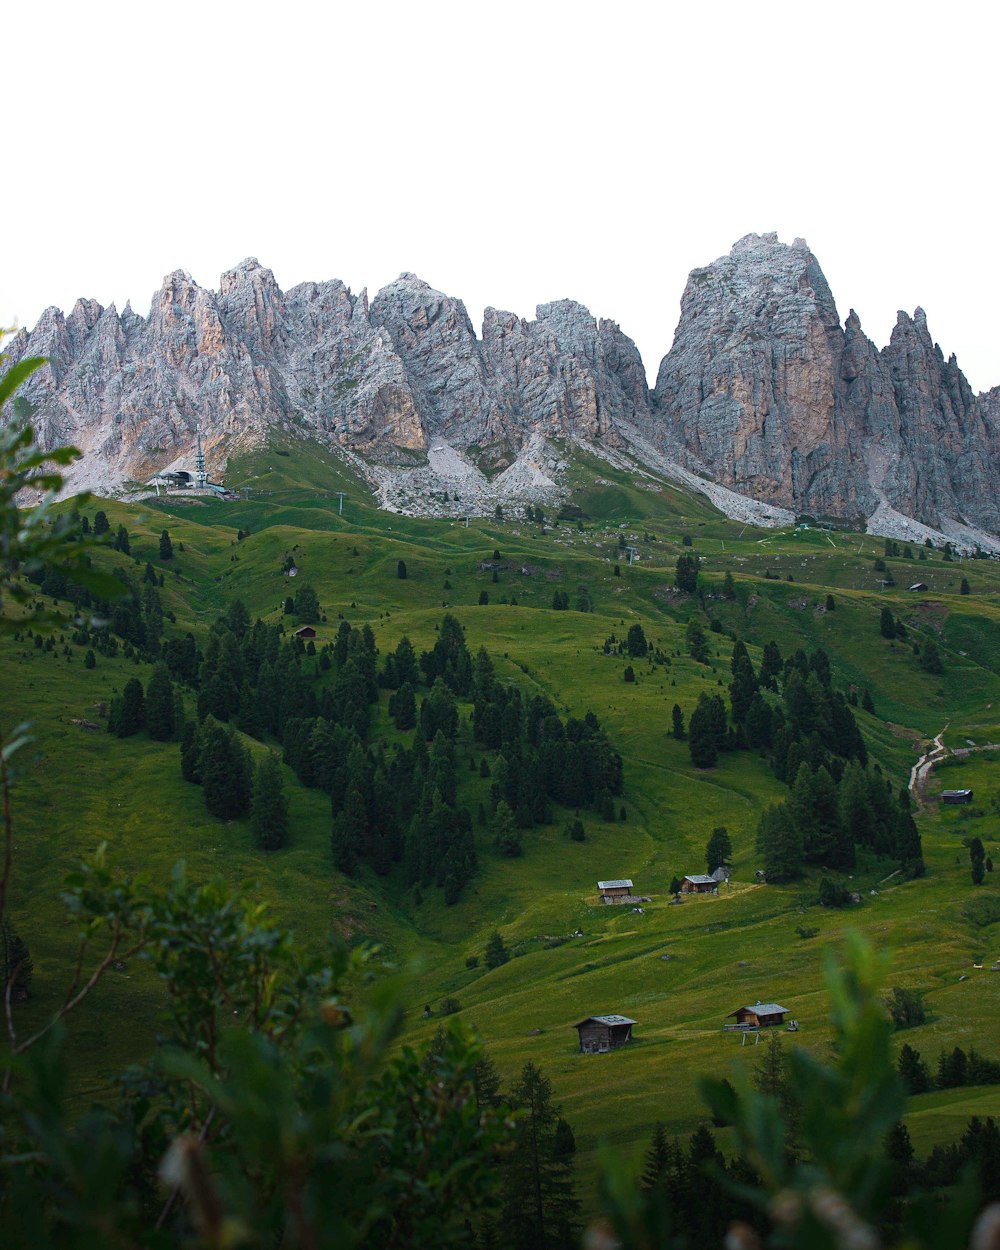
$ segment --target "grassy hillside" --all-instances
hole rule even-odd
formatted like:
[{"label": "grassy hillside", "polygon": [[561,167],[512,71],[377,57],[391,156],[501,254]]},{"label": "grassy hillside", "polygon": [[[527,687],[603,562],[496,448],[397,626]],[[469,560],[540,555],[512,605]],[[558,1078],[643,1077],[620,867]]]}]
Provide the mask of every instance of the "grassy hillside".
[{"label": "grassy hillside", "polygon": [[[551,1078],[590,1174],[598,1140],[641,1154],[657,1119],[683,1135],[703,1121],[694,1076],[753,1060],[753,1047],[720,1030],[729,1012],[746,1002],[777,999],[802,1023],[787,1043],[823,1048],[830,1039],[820,981],[823,957],[851,927],[894,954],[889,982],[923,993],[928,1022],[904,1036],[934,1066],[940,1048],[960,1044],[1000,1058],[995,1026],[1000,998],[1000,923],[977,924],[963,912],[972,899],[1000,899],[1000,870],[973,888],[962,838],[978,834],[1000,868],[1000,753],[971,754],[934,774],[918,817],[929,874],[920,881],[883,880],[884,866],[859,867],[854,879],[864,902],[841,912],[818,907],[816,878],[788,887],[755,884],[755,831],[761,810],[789,793],[753,751],[722,755],[718,767],[701,773],[669,731],[674,702],[689,716],[702,692],[726,694],[733,638],[745,640],[755,664],[772,638],[785,654],[822,645],[831,658],[836,688],[870,691],[877,714],[856,711],[871,754],[898,787],[928,740],[943,729],[951,747],[1000,740],[1000,569],[993,561],[944,561],[940,552],[886,561],[896,586],[881,586],[882,540],[823,530],[762,531],[728,521],[700,497],[579,459],[573,501],[586,516],[579,524],[411,519],[372,508],[363,487],[319,449],[291,443],[231,467],[229,479],[253,487],[242,502],[172,498],[102,504],[113,526],[127,526],[137,575],[147,560],[162,572],[168,637],[191,631],[198,641],[236,596],[264,620],[281,621],[284,597],[306,582],[316,588],[324,615],[319,642],[331,641],[340,620],[370,623],[383,656],[407,633],[418,652],[431,646],[445,606],[462,621],[470,650],[487,647],[502,679],[548,695],[564,714],[596,713],[625,762],[624,820],[605,823],[586,811],[584,843],[564,838],[565,810],[548,827],[525,832],[522,859],[501,859],[478,823],[479,872],[457,905],[447,908],[434,888],[418,897],[394,877],[345,879],[331,868],[329,800],[285,772],[293,822],[289,848],[267,857],[253,848],[246,821],[219,822],[206,814],[200,790],[181,780],[177,744],[116,738],[72,724],[75,717],[104,723],[100,711],[133,675],[147,682],[149,666],[119,657],[85,670],[82,650],[61,630],[51,651],[27,636],[0,639],[4,726],[33,720],[36,746],[18,761],[13,917],[35,956],[35,992],[24,1018],[43,1018],[58,1002],[73,944],[58,899],[59,883],[77,856],[106,839],[123,869],[163,880],[180,857],[195,875],[247,881],[306,942],[334,933],[375,938],[407,972],[408,1042],[430,1037],[447,997],[477,1026],[505,1079],[533,1058]],[[73,1021],[73,1037],[87,1094],[155,1037],[158,989],[140,961],[113,975]],[[913,1099],[910,1126],[919,1148],[952,1135],[969,1113],[990,1108],[993,1091],[958,1090]],[[672,907],[667,887],[673,875],[705,871],[704,844],[720,823],[729,827],[735,850],[731,888]],[[635,1044],[606,1057],[577,1055],[574,1021],[610,1011],[636,1018]],[[623,681],[627,658],[603,655],[603,640],[637,623],[670,656],[670,666],[635,661],[636,682]],[[466,765],[483,755],[464,724],[459,739],[460,800],[475,814],[490,785]],[[629,876],[651,901],[642,913],[598,903],[596,881]],[[701,557],[703,600],[673,590],[674,565],[686,550]],[[710,631],[711,663],[698,665],[687,656],[684,628],[694,616]],[[946,672],[938,677],[921,670],[911,644],[930,636],[940,645]],[[489,972],[480,958],[491,931],[498,929],[517,957]],[[958,784],[975,790],[972,808],[940,808],[933,795]],[[878,631],[885,605],[905,623],[907,639],[888,643]],[[373,737],[396,741],[382,693]],[[165,527],[173,537],[174,560],[160,563],[157,540]],[[553,592],[566,591],[571,610],[552,611]],[[294,584],[281,571],[288,555],[299,569]],[[629,567],[622,545],[637,546],[640,560]],[[919,578],[930,590],[912,595],[904,588]],[[572,610],[585,590],[593,611]],[[725,598],[725,574],[732,575],[736,598]],[[493,580],[493,552],[505,566]]]}]

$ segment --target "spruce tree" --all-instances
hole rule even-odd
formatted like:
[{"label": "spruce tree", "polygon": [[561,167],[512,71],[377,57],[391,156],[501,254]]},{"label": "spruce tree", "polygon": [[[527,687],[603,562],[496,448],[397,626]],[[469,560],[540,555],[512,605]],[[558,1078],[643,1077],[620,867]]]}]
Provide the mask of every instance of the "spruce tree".
[{"label": "spruce tree", "polygon": [[244,816],[249,812],[251,787],[250,760],[235,732],[209,716],[202,725],[199,764],[206,808],[210,814],[222,819],[231,819]]},{"label": "spruce tree", "polygon": [[510,956],[501,934],[495,930],[488,940],[484,952],[484,964],[491,971],[509,961]]},{"label": "spruce tree", "polygon": [[674,580],[675,587],[685,593],[694,594],[697,589],[697,584],[699,561],[697,556],[685,553],[679,556],[676,564]]},{"label": "spruce tree", "polygon": [[881,610],[880,621],[880,632],[883,637],[889,639],[895,639],[897,635],[896,632],[896,622],[893,613],[889,607],[885,607]]},{"label": "spruce tree", "polygon": [[161,561],[169,561],[173,555],[173,547],[169,532],[163,529],[159,541],[159,557]]},{"label": "spruce tree", "polygon": [[703,693],[690,717],[688,729],[688,738],[691,760],[695,767],[703,769],[714,767],[717,761],[718,747],[715,712],[708,697]]},{"label": "spruce tree", "polygon": [[286,844],[288,836],[288,802],[284,793],[282,771],[276,756],[269,751],[257,767],[251,798],[250,813],[250,828],[257,846],[266,851],[277,850]]},{"label": "spruce tree", "polygon": [[675,703],[672,709],[672,735],[677,740],[682,742],[685,738],[685,731],[683,714],[679,705]]},{"label": "spruce tree", "polygon": [[107,515],[103,510],[99,510],[95,514],[93,531],[95,535],[99,537],[109,531],[110,525]]},{"label": "spruce tree", "polygon": [[780,884],[799,879],[803,875],[804,855],[801,838],[785,804],[770,806],[760,817],[757,835],[757,850],[763,861],[767,882],[774,884]]},{"label": "spruce tree", "polygon": [[510,1092],[510,1109],[518,1111],[513,1149],[502,1161],[503,1224],[509,1232],[512,1244],[524,1250],[569,1250],[577,1245],[579,1204],[574,1195],[572,1135],[560,1129],[560,1109],[553,1105],[551,1083],[530,1060],[524,1067]]},{"label": "spruce tree", "polygon": [[147,728],[151,739],[159,741],[168,741],[173,735],[175,730],[174,709],[174,693],[169,671],[164,663],[155,667],[146,691],[145,702],[145,711]]},{"label": "spruce tree", "polygon": [[302,624],[317,624],[320,619],[320,608],[317,593],[311,585],[303,585],[297,591],[294,602],[295,614]]},{"label": "spruce tree", "polygon": [[719,867],[728,866],[732,857],[732,844],[730,836],[725,825],[714,828],[707,845],[706,852],[707,873],[711,874]]},{"label": "spruce tree", "polygon": [[397,564],[397,578],[404,581],[407,577],[407,567],[404,560],[400,559]]},{"label": "spruce tree", "polygon": [[921,645],[920,660],[920,665],[923,670],[933,675],[943,675],[944,669],[939,649],[934,639],[928,638]]}]

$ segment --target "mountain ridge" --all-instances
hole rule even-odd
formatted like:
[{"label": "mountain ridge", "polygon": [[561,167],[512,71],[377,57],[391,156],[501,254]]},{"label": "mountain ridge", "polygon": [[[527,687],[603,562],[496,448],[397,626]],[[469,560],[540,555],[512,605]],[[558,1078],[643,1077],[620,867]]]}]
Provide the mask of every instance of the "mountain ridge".
[{"label": "mountain ridge", "polygon": [[953,355],[947,360],[931,338],[923,310],[900,314],[888,345],[880,350],[865,336],[853,309],[842,324],[830,287],[804,239],[783,245],[774,234],[750,235],[688,278],[672,345],[661,361],[653,389],[636,346],[613,320],[597,319],[573,299],[539,304],[533,320],[487,307],[478,338],[463,303],[405,271],[370,299],[336,280],[301,283],[283,293],[271,272],[251,256],[222,275],[218,292],[199,286],[184,269],[171,272],[154,295],[148,317],[79,299],[69,314],[48,308],[30,333],[22,331],[7,349],[13,360],[41,354],[50,360],[27,384],[43,446],[74,442],[85,454],[72,483],[106,492],[191,459],[197,428],[214,460],[263,443],[273,428],[307,434],[351,461],[384,494],[397,476],[418,473],[419,489],[406,492],[406,507],[433,511],[447,477],[434,468],[436,445],[462,464],[463,503],[480,512],[503,498],[559,495],[562,461],[549,440],[576,441],[603,456],[713,482],[780,513],[812,513],[858,524],[891,514],[975,540],[999,532],[1000,387],[974,396]]}]

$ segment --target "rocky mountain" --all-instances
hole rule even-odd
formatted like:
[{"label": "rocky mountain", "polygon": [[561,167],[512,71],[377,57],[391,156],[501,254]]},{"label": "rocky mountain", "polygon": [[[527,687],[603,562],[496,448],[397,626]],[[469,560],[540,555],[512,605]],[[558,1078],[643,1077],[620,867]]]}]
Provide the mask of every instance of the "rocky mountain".
[{"label": "rocky mountain", "polygon": [[673,346],[660,365],[654,394],[655,438],[667,450],[681,444],[687,462],[737,490],[805,512],[859,520],[890,509],[940,528],[959,528],[964,523],[994,532],[1000,528],[998,391],[974,397],[953,356],[946,361],[929,334],[924,310],[900,314],[889,344],[880,352],[865,335],[853,309],[842,326],[830,289],[814,256],[801,238],[788,247],[771,234],[746,236],[728,255],[689,275]]},{"label": "rocky mountain", "polygon": [[86,453],[74,483],[105,490],[188,460],[199,426],[212,463],[264,439],[273,426],[306,433],[354,460],[382,489],[399,474],[414,474],[424,498],[443,482],[473,483],[471,507],[514,492],[558,491],[559,460],[545,444],[552,437],[583,443],[608,457],[704,480],[781,509],[887,524],[898,514],[961,536],[964,526],[1000,533],[1000,389],[974,397],[953,356],[947,362],[930,336],[923,311],[900,315],[889,345],[878,351],[852,311],[843,325],[822,270],[802,239],[785,246],[773,235],[747,235],[724,257],[690,274],[672,347],[663,360],[652,392],[636,347],[613,322],[598,320],[570,299],[539,306],[534,321],[489,308],[478,338],[463,304],[406,272],[369,301],[338,282],[306,283],[282,293],[270,271],[251,258],[223,275],[219,291],[205,290],[182,270],[166,276],[146,318],[80,299],[68,316],[52,308],[9,349],[14,359],[37,353],[50,361],[28,384],[44,443],[73,442]]}]

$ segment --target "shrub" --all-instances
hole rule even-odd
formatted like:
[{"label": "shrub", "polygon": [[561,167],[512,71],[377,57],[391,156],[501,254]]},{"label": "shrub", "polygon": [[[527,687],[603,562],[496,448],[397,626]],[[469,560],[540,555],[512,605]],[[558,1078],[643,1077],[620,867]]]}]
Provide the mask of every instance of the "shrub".
[{"label": "shrub", "polygon": [[892,1023],[897,1030],[909,1028],[925,1023],[926,1013],[921,996],[916,991],[894,986],[884,999]]}]

